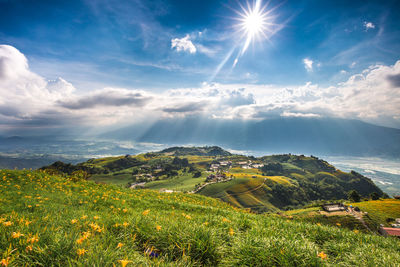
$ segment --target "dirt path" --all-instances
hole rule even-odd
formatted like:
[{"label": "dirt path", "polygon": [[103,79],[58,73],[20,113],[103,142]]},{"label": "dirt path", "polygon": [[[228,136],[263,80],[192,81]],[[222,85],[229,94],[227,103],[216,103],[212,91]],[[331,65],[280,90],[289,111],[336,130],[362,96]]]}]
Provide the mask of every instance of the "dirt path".
[{"label": "dirt path", "polygon": [[227,182],[233,179],[234,178],[229,178],[229,179],[221,181],[209,182],[201,186],[194,190],[189,192],[190,193],[196,193],[198,192],[206,186],[212,184],[218,183]]},{"label": "dirt path", "polygon": [[352,215],[354,217],[361,222],[364,227],[371,232],[373,232],[368,226],[365,222],[363,218],[363,212],[357,212],[353,210],[349,210],[349,212],[348,213]]}]

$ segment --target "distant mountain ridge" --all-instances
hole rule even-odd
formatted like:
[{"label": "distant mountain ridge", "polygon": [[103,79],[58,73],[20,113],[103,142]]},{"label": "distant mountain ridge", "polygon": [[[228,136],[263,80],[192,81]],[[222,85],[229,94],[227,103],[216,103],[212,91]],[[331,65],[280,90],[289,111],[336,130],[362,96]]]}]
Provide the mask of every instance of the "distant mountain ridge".
[{"label": "distant mountain ridge", "polygon": [[118,140],[128,140],[132,141],[182,145],[189,144],[207,144],[212,145],[216,144],[236,150],[245,150],[266,151],[270,153],[286,153],[332,155],[373,156],[393,157],[400,158],[400,129],[389,128],[375,125],[356,120],[352,120],[328,118],[287,118],[266,119],[261,121],[243,120],[223,120],[199,118],[171,119],[160,120],[146,127],[135,125],[104,134],[100,137]]},{"label": "distant mountain ridge", "polygon": [[231,153],[217,146],[207,146],[203,147],[173,147],[165,149],[157,153],[167,154],[171,154],[175,156],[193,155],[202,156],[228,156],[232,155]]}]

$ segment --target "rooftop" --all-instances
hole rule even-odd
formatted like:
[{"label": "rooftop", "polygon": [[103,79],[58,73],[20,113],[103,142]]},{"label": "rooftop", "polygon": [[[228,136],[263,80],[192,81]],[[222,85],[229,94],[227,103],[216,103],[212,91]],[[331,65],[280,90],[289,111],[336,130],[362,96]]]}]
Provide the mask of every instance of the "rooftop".
[{"label": "rooftop", "polygon": [[393,236],[399,236],[400,238],[400,228],[396,228],[382,227],[382,228],[388,235]]}]

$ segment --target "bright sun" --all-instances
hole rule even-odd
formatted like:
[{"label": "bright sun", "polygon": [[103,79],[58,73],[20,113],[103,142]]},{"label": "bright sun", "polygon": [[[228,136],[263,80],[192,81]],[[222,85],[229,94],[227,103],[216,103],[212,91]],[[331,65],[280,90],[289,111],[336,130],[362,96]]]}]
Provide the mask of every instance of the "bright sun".
[{"label": "bright sun", "polygon": [[263,19],[262,14],[256,13],[250,13],[252,14],[248,14],[247,17],[244,18],[243,26],[248,34],[252,36],[262,31],[265,23],[264,18]]},{"label": "bright sun", "polygon": [[239,31],[243,34],[245,38],[245,42],[243,47],[240,54],[242,54],[246,51],[250,43],[256,38],[265,37],[263,38],[268,38],[268,33],[272,32],[271,28],[274,24],[272,22],[273,18],[270,14],[272,10],[267,10],[267,6],[261,6],[261,0],[255,0],[252,5],[247,2],[247,8],[241,6],[242,12],[237,12],[239,16],[238,20],[241,22],[237,26],[239,27]]}]

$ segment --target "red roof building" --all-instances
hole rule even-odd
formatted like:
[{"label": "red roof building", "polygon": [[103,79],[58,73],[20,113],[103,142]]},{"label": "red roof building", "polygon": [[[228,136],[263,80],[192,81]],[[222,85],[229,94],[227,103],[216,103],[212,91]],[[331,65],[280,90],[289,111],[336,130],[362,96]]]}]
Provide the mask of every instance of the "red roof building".
[{"label": "red roof building", "polygon": [[400,228],[393,228],[385,227],[381,227],[381,229],[380,229],[382,234],[386,236],[395,236],[399,238],[400,238]]}]

